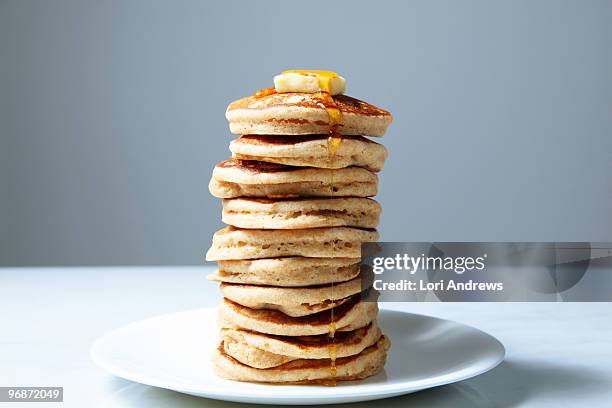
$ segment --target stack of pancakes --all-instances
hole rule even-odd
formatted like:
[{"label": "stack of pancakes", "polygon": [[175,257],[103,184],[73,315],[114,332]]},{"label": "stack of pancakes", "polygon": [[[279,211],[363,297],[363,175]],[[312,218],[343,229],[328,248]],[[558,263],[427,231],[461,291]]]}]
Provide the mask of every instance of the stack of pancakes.
[{"label": "stack of pancakes", "polygon": [[[376,241],[381,207],[372,197],[377,193],[377,172],[381,170],[387,154],[385,147],[361,136],[382,136],[392,119],[390,113],[362,101],[343,95],[333,96],[333,107],[340,111],[341,121],[330,136],[329,105],[322,104],[320,95],[304,93],[274,93],[261,97],[252,96],[230,103],[226,114],[232,133],[244,135],[231,142],[232,158],[216,165],[209,187],[212,194],[223,199],[223,220],[228,226],[216,232],[206,260],[218,261],[219,270],[208,278],[219,282],[224,298],[219,308],[220,343],[214,358],[215,371],[222,377],[233,380],[276,383],[325,383],[366,378],[382,370],[390,343],[380,330],[376,320],[378,309],[376,301],[365,301],[360,274],[361,242]],[[339,141],[331,152],[330,138]]]}]

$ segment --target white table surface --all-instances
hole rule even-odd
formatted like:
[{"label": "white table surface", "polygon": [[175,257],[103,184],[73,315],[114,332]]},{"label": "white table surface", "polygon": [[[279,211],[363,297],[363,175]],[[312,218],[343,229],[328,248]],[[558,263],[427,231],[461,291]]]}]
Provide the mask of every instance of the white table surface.
[{"label": "white table surface", "polygon": [[[89,347],[96,338],[111,329],[133,321],[161,314],[216,305],[220,298],[217,286],[204,279],[211,267],[115,267],[111,268],[0,268],[0,386],[64,386],[64,403],[18,403],[18,407],[34,406],[89,407],[237,407],[243,405],[197,398],[133,383],[112,376],[97,368],[89,358]],[[493,371],[463,382],[388,400],[351,405],[363,407],[377,406],[392,407],[612,407],[612,303],[395,303],[383,306],[465,322],[491,333],[503,342],[507,350],[507,360]],[[0,408],[10,405],[0,403]]]}]

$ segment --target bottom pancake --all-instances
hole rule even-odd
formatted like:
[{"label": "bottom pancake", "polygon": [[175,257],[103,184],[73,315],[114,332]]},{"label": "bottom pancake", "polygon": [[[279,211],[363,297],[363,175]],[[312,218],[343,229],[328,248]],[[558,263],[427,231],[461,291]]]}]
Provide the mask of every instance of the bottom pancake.
[{"label": "bottom pancake", "polygon": [[386,361],[387,351],[390,347],[390,342],[387,337],[381,336],[376,343],[354,356],[339,358],[335,359],[335,369],[332,369],[332,361],[328,359],[302,359],[294,360],[273,368],[261,369],[251,367],[242,363],[225,353],[223,341],[218,347],[213,357],[215,372],[221,377],[232,380],[254,382],[306,384],[311,383],[324,383],[328,381],[343,381],[364,379],[381,371]]}]

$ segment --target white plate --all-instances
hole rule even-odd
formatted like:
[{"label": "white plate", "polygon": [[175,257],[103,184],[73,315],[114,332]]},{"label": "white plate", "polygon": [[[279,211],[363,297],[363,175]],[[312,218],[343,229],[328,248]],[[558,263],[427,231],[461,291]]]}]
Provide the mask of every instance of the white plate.
[{"label": "white plate", "polygon": [[216,309],[203,309],[169,314],[135,322],[112,331],[97,340],[92,347],[91,355],[96,364],[117,376],[136,382],[202,397],[238,402],[274,404],[325,404],[353,402],[386,398],[464,380],[492,369],[503,360],[505,352],[503,345],[493,337],[477,329],[455,322],[419,315],[381,309],[379,316],[379,324],[392,343],[385,371],[364,381],[341,383],[337,387],[276,385],[234,382],[219,378],[213,374],[210,358],[218,343],[216,324]]}]

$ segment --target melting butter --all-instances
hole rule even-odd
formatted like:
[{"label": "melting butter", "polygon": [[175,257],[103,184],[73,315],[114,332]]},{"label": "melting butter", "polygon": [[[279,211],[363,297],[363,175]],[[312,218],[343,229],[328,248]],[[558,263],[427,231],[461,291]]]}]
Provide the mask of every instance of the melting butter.
[{"label": "melting butter", "polygon": [[346,80],[336,73],[331,71],[317,70],[287,70],[274,77],[275,88],[276,92],[298,92],[309,93],[326,92],[332,95],[344,94],[346,86]]}]

